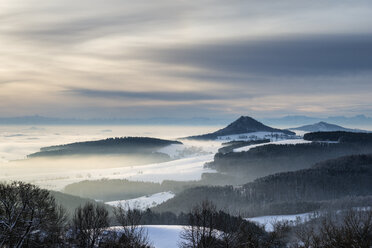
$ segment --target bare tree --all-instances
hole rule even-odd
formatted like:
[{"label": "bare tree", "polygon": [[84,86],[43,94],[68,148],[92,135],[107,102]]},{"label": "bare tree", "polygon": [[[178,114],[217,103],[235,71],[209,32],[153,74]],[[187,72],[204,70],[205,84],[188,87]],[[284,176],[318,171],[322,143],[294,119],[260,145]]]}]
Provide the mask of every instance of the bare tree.
[{"label": "bare tree", "polygon": [[15,247],[34,246],[37,244],[41,246],[51,242],[55,246],[62,245],[63,241],[63,233],[67,218],[64,210],[56,204],[54,197],[50,195],[47,190],[43,190],[33,185],[20,182],[13,182],[9,184],[4,183],[0,184],[0,247]]},{"label": "bare tree", "polygon": [[296,244],[292,245],[292,247],[310,248],[315,247],[325,247],[329,248],[344,247],[351,247],[370,248],[372,245],[372,210],[351,209],[347,211],[339,211],[326,214],[317,221],[313,221],[312,223],[306,224],[298,228],[296,232],[297,236]]},{"label": "bare tree", "polygon": [[105,207],[103,206],[90,203],[86,203],[83,207],[78,207],[75,211],[72,222],[72,235],[75,241],[79,247],[86,247],[92,248],[98,245],[104,234],[106,230],[109,226],[109,214]]},{"label": "bare tree", "polygon": [[148,248],[152,246],[149,240],[148,235],[145,229],[140,225],[143,214],[140,210],[130,208],[129,205],[124,206],[120,205],[119,207],[114,210],[114,214],[118,223],[122,226],[122,233],[117,242],[116,242],[119,246],[117,247],[136,248]]},{"label": "bare tree", "polygon": [[218,231],[214,228],[216,228],[216,224],[215,219],[217,212],[216,207],[211,201],[205,200],[200,204],[195,206],[191,211],[189,215],[189,226],[185,227],[185,228],[181,234],[181,237],[184,241],[179,245],[183,248],[210,248],[215,247],[218,242]]}]

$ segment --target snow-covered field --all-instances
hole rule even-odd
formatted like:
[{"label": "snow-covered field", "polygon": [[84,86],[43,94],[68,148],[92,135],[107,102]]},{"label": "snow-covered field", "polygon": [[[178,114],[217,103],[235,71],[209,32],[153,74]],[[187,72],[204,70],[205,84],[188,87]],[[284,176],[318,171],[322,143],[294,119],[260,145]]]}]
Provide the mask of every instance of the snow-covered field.
[{"label": "snow-covered field", "polygon": [[180,237],[180,235],[182,232],[184,227],[182,226],[160,225],[156,225],[152,226],[145,226],[146,231],[147,230],[150,241],[151,241],[155,248],[177,248],[179,243],[182,241]]},{"label": "snow-covered field", "polygon": [[148,208],[154,207],[174,197],[176,195],[171,192],[159,192],[161,193],[151,194],[153,195],[144,196],[137,198],[127,200],[123,200],[106,202],[105,203],[112,206],[121,206],[124,208],[129,207],[127,208],[134,209],[138,209],[145,210]]},{"label": "snow-covered field", "polygon": [[208,142],[208,145],[203,144],[199,142],[197,143],[188,140],[184,140],[182,144],[173,144],[162,148],[157,151],[158,152],[163,153],[169,155],[172,159],[176,159],[192,157],[210,154],[212,153],[216,153],[218,148],[221,144],[218,142]]},{"label": "snow-covered field", "polygon": [[246,218],[246,220],[248,220],[264,226],[266,231],[271,232],[274,230],[273,224],[276,222],[280,222],[287,221],[291,224],[295,224],[298,222],[302,223],[308,221],[312,218],[314,218],[316,214],[314,213],[302,213],[304,214],[286,215],[280,215],[262,216],[250,218]]},{"label": "snow-covered field", "polygon": [[225,142],[234,140],[239,141],[259,140],[265,139],[269,139],[272,141],[276,141],[288,139],[292,138],[296,138],[295,136],[289,135],[279,132],[250,132],[252,133],[247,133],[231,135],[223,136],[219,136],[217,140],[220,140]]},{"label": "snow-covered field", "polygon": [[[183,230],[184,230],[184,226],[176,225],[145,225],[141,227],[143,227],[145,232],[148,236],[150,243],[156,248],[177,248],[179,244],[182,240],[180,236]],[[121,227],[117,226],[118,227],[111,227],[109,230],[117,232],[120,232]]]},{"label": "snow-covered field", "polygon": [[[270,144],[280,145],[291,144],[296,144],[311,143],[311,141],[307,141],[302,139],[289,139],[287,140],[283,140],[270,142]],[[246,146],[234,149],[234,152],[237,152],[248,151],[253,148],[256,147],[267,145],[269,143],[264,143],[262,144],[258,144]]]}]

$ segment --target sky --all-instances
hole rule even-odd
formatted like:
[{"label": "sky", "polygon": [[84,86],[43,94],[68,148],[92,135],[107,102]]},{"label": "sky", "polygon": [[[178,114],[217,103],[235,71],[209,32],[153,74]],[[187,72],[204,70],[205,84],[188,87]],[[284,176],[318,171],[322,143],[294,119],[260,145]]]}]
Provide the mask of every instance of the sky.
[{"label": "sky", "polygon": [[66,118],[101,118],[204,117],[217,118],[244,115],[259,117],[294,115],[324,116],[365,114],[372,117],[372,28],[372,1],[335,1],[267,0],[263,1],[239,0],[159,0],[155,1],[97,0],[26,0],[0,0],[0,117],[9,117],[31,115]]}]

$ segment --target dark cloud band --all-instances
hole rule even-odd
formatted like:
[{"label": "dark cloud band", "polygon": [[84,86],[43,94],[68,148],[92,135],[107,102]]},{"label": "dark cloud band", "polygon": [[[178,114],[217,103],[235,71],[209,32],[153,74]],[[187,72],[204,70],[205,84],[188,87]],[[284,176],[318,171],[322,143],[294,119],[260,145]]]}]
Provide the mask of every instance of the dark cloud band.
[{"label": "dark cloud band", "polygon": [[340,75],[357,73],[361,72],[372,71],[372,35],[317,35],[311,36],[310,35],[299,37],[275,37],[271,39],[257,40],[232,40],[191,45],[182,45],[165,49],[155,49],[147,51],[145,56],[149,59],[154,61],[171,64],[186,65],[204,69],[208,72],[213,73],[217,72],[219,73],[224,72],[225,76],[237,74],[238,75],[244,75],[307,76],[328,75]]}]

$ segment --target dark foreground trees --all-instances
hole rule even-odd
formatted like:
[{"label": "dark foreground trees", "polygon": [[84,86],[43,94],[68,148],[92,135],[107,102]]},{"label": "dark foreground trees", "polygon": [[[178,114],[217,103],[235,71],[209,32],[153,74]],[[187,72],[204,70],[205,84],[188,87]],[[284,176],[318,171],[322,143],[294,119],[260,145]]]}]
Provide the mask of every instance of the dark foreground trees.
[{"label": "dark foreground trees", "polygon": [[118,229],[111,230],[108,234],[106,238],[100,245],[101,247],[114,248],[151,248],[153,247],[148,237],[147,232],[141,225],[143,214],[140,210],[130,208],[128,204],[125,206],[120,206],[114,210],[115,221],[120,225]]},{"label": "dark foreground trees", "polygon": [[[294,226],[284,223],[275,223],[273,232],[266,232],[264,228],[241,218],[216,209],[215,205],[209,201],[204,201],[197,205],[187,214],[176,215],[154,213],[149,210],[143,212],[125,207],[118,208],[114,212],[114,221],[109,217],[109,213],[104,206],[89,203],[84,206],[77,208],[71,222],[69,222],[63,209],[57,205],[54,199],[47,191],[26,183],[15,182],[7,184],[0,183],[0,247],[99,247],[122,248],[152,248],[151,243],[142,224],[166,224],[170,219],[173,224],[183,224],[187,217],[188,223],[182,234],[183,241],[179,247],[186,248],[277,248],[283,247],[300,248],[329,248],[344,247],[367,248],[372,247],[372,208],[354,208],[348,211],[339,210],[308,222]],[[110,224],[119,225],[111,228]]]},{"label": "dark foreground trees", "polygon": [[264,228],[245,220],[240,217],[233,216],[222,211],[217,211],[216,207],[211,201],[206,200],[193,207],[193,208],[189,214],[189,224],[181,234],[182,241],[180,245],[181,248],[275,248],[285,247],[286,243],[282,241],[282,234],[277,233],[269,234],[265,232]]},{"label": "dark foreground trees", "polygon": [[96,247],[102,239],[105,231],[109,226],[110,223],[108,211],[102,206],[93,204],[88,202],[85,206],[81,207],[81,206],[76,209],[72,222],[72,242],[76,244],[78,247],[82,247],[91,248]]},{"label": "dark foreground trees", "polygon": [[359,209],[351,209],[347,211],[340,211],[329,213],[318,219],[306,224],[297,227],[295,231],[297,238],[291,248],[311,248],[315,247],[326,248],[352,247],[359,248],[368,248],[372,247],[372,208],[361,208]]},{"label": "dark foreground trees", "polygon": [[57,205],[54,199],[47,190],[43,190],[33,185],[20,182],[14,182],[9,184],[0,184],[0,247],[44,247],[57,246],[63,244],[62,235],[65,229],[67,220],[66,215],[62,208]]},{"label": "dark foreground trees", "polygon": [[114,247],[137,248],[150,248],[150,243],[143,229],[138,225],[141,219],[142,213],[136,210],[126,210],[119,208],[116,213],[116,223],[120,223],[123,226],[117,230],[110,230],[111,219],[107,210],[104,206],[90,203],[77,208],[71,222],[68,221],[68,216],[64,210],[55,201],[54,197],[46,190],[41,189],[33,185],[21,182],[14,182],[10,183],[0,183],[0,247],[65,247]]}]

